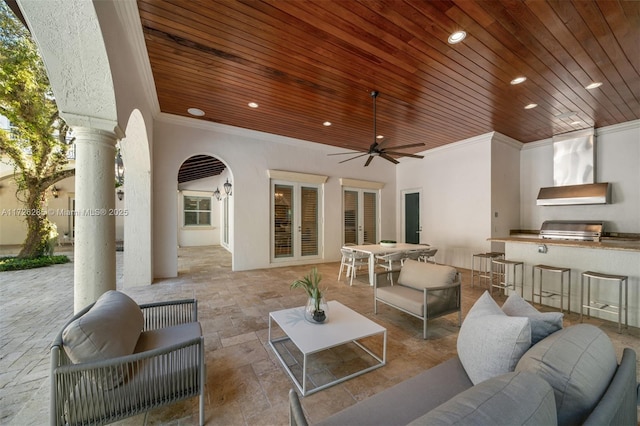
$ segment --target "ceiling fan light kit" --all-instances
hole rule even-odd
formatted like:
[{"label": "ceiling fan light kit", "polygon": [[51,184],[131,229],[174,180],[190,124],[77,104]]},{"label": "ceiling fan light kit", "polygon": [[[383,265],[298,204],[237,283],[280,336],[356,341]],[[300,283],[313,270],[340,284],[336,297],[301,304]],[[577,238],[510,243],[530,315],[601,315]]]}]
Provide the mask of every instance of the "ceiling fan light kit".
[{"label": "ceiling fan light kit", "polygon": [[[399,152],[398,150],[417,147],[426,145],[423,143],[418,143],[399,146],[388,148],[384,148],[383,145],[389,140],[384,138],[379,142],[377,142],[378,137],[377,130],[376,100],[379,95],[379,92],[374,90],[370,94],[373,100],[373,141],[368,150],[365,151],[358,147],[346,147],[363,153],[339,162],[342,163],[356,159],[367,155],[369,156],[364,165],[366,168],[371,163],[374,157],[380,157],[395,164],[400,163],[393,157],[425,158],[421,155]],[[327,154],[330,155],[337,155],[354,154],[351,152],[347,152],[343,153]]]}]

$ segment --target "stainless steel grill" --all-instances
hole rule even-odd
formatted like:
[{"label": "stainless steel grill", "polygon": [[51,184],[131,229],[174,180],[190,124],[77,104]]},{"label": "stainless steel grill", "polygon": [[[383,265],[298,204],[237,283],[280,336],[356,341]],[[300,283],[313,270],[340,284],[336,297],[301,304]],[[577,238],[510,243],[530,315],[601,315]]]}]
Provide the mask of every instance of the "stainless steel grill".
[{"label": "stainless steel grill", "polygon": [[584,241],[592,241],[599,242],[603,232],[604,225],[604,221],[565,221],[554,220],[552,221],[544,221],[539,234],[541,238],[550,239]]}]

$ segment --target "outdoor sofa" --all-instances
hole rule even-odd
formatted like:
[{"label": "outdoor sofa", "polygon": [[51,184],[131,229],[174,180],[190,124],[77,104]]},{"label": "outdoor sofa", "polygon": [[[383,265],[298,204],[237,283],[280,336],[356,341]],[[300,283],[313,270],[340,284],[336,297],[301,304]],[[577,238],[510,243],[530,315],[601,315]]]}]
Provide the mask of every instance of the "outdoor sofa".
[{"label": "outdoor sofa", "polygon": [[[624,348],[619,365],[611,340],[601,329],[585,323],[562,329],[562,314],[554,312],[540,313],[517,295],[511,295],[501,310],[486,291],[466,316],[458,338],[458,352],[457,356],[316,423],[320,425],[364,425],[368,426],[482,424],[535,425],[637,425],[638,384],[636,377],[636,352],[630,348]],[[290,424],[300,426],[308,425],[296,391],[289,392],[290,406]]]}]

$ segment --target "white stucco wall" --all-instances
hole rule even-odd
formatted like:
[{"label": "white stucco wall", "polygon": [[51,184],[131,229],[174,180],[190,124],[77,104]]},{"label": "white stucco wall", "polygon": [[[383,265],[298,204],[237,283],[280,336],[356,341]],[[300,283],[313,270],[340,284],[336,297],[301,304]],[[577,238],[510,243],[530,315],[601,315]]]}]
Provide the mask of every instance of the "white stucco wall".
[{"label": "white stucco wall", "polygon": [[[480,251],[489,251],[491,245],[487,240],[491,234],[491,144],[493,134],[489,133],[450,145],[424,152],[425,159],[404,162],[397,166],[397,183],[398,193],[405,189],[418,188],[422,190],[421,207],[422,241],[430,244],[439,250],[436,256],[437,262],[470,269],[471,254]],[[399,201],[397,215],[400,216]],[[400,223],[397,229],[400,234]]]},{"label": "white stucco wall", "polygon": [[[490,237],[503,237],[509,234],[511,230],[519,228],[520,218],[520,151],[523,144],[500,134],[494,133],[492,141],[491,166],[491,209],[490,213],[491,229]],[[491,242],[491,251],[504,252],[504,243]]]},{"label": "white stucco wall", "polygon": [[605,205],[549,206],[536,206],[536,198],[540,187],[553,186],[553,149],[551,140],[545,140],[524,145],[521,155],[521,180],[520,185],[521,229],[539,229],[543,221],[552,219],[557,220],[606,220],[606,232],[640,233],[640,120],[637,120],[596,130],[596,182],[610,182],[612,186],[612,203]]},{"label": "white stucco wall", "polygon": [[379,159],[375,159],[375,166],[363,167],[364,160],[339,164],[335,157],[328,157],[327,152],[336,152],[336,149],[308,142],[168,115],[161,115],[154,125],[155,145],[154,170],[163,172],[155,175],[154,190],[156,277],[169,277],[177,274],[178,212],[176,197],[178,170],[183,161],[196,153],[214,156],[225,163],[233,177],[233,223],[232,236],[233,270],[242,270],[287,265],[279,262],[273,266],[270,261],[270,191],[268,170],[282,170],[329,176],[325,184],[322,216],[324,221],[322,261],[337,261],[342,240],[342,193],[339,178],[350,178],[388,183],[381,191],[381,235],[394,234],[396,219],[395,207],[397,202],[395,187],[395,169],[392,164]]}]

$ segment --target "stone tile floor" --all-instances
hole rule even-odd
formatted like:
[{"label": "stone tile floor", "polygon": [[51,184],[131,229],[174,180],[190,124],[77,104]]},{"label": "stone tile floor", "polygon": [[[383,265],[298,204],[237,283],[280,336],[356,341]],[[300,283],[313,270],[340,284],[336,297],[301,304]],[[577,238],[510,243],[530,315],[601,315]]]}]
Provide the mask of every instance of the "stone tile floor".
[{"label": "stone tile floor", "polygon": [[[289,283],[310,271],[311,265],[238,272],[231,272],[231,254],[219,247],[180,248],[177,278],[159,280],[152,285],[138,288],[122,288],[122,252],[117,253],[117,287],[140,303],[194,297],[198,299],[200,320],[205,334],[207,373],[206,404],[206,423],[212,425],[288,425],[287,391],[294,386],[268,345],[268,312],[304,304],[305,296],[302,290],[289,290]],[[49,344],[73,311],[73,263],[38,269],[0,273],[0,334],[0,424],[19,425],[41,425],[49,422]],[[430,322],[430,339],[422,340],[419,320],[384,306],[376,316],[373,312],[372,289],[364,282],[365,273],[350,287],[344,280],[337,282],[338,263],[318,264],[329,299],[337,300],[386,327],[388,331],[387,365],[381,368],[304,398],[302,404],[309,419],[314,422],[412,376],[453,356],[456,351],[457,332],[456,315],[450,315]],[[197,397],[189,400],[121,421],[120,425],[197,424]],[[631,347],[640,353],[640,329],[632,328],[618,335],[614,322],[591,318],[590,323],[600,327],[611,337],[619,357],[623,347]],[[478,286],[471,288],[469,270],[460,270],[463,274],[463,313],[467,311],[484,290]],[[565,315],[565,326],[580,322],[576,313]]]}]

